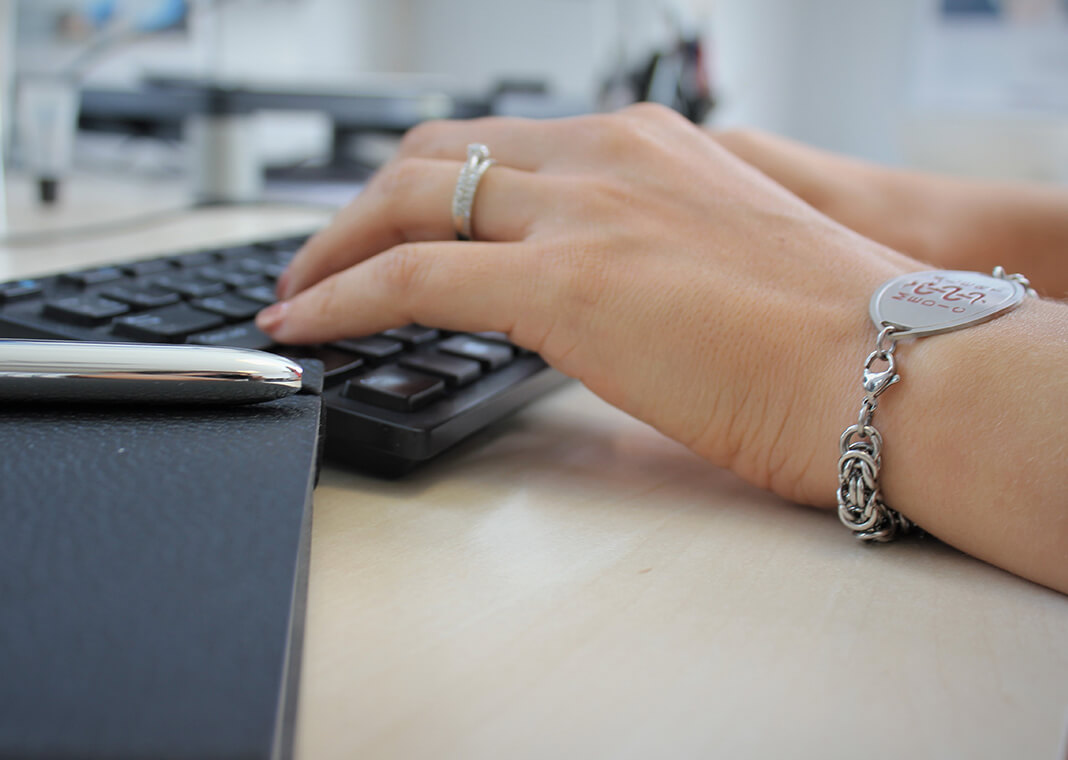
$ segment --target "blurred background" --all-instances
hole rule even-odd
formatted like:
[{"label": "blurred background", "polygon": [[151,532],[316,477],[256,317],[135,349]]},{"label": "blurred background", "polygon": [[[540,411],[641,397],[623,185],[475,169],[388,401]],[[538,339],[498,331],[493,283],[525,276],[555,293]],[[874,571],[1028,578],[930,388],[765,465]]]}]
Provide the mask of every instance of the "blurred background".
[{"label": "blurred background", "polygon": [[1068,0],[0,0],[0,122],[4,163],[10,175],[34,177],[42,203],[57,202],[61,178],[75,171],[126,172],[188,179],[196,199],[249,201],[278,186],[310,197],[332,183],[348,190],[388,157],[399,133],[421,119],[498,113],[542,117],[611,109],[636,100],[657,100],[713,127],[756,127],[869,160],[963,174],[1068,183]]}]

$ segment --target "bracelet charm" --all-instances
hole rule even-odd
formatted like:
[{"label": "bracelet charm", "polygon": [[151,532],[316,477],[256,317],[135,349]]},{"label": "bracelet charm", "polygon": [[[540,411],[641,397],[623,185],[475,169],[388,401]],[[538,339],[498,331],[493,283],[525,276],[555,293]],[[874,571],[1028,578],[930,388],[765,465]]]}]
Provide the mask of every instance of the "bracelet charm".
[{"label": "bracelet charm", "polygon": [[905,274],[886,282],[875,291],[868,310],[878,332],[875,348],[865,362],[862,381],[864,394],[857,422],[846,429],[840,438],[839,481],[837,499],[839,519],[861,540],[868,542],[887,542],[913,529],[915,524],[883,501],[879,478],[883,440],[872,422],[879,396],[899,380],[894,353],[898,340],[910,337],[918,338],[961,329],[993,319],[1017,307],[1027,295],[1036,296],[1027,279],[1020,274],[1008,275],[998,266],[991,275],[972,272],[941,270]]}]

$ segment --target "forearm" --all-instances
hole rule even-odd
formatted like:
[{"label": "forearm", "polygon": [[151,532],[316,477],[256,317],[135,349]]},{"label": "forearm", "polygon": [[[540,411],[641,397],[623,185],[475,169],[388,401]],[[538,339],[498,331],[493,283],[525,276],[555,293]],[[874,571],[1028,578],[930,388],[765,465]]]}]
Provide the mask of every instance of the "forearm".
[{"label": "forearm", "polygon": [[714,140],[773,179],[820,212],[872,240],[940,268],[988,271],[998,265],[1026,274],[1041,293],[1058,299],[1068,295],[1068,188],[1020,183],[969,180],[904,169],[893,169],[825,151],[759,131],[710,132]]},{"label": "forearm", "polygon": [[942,267],[988,272],[997,265],[1026,274],[1040,293],[1055,298],[1068,297],[1068,188],[1008,182],[971,181],[917,172],[874,168],[885,173],[882,183],[888,194],[889,211],[903,227],[915,226],[912,234],[901,232],[906,243],[898,249]]},{"label": "forearm", "polygon": [[966,552],[1019,575],[1068,593],[1068,425],[1068,376],[1055,370],[1068,360],[1068,306],[1028,299],[1017,311],[981,325],[900,345],[897,354],[901,381],[882,395],[874,423],[884,437],[882,480],[886,501],[937,537]]}]

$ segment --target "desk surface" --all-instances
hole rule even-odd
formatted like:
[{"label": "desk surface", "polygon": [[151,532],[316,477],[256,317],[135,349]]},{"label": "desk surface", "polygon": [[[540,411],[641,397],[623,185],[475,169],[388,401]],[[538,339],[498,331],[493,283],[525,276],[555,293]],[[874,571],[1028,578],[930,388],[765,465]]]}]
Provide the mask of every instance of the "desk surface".
[{"label": "desk surface", "polygon": [[[405,479],[389,483],[328,467],[316,492],[309,596],[297,739],[298,758],[793,757],[1062,758],[1068,722],[1068,598],[976,561],[931,539],[871,548],[853,542],[832,514],[794,506],[742,483],[574,385],[561,390]],[[183,248],[309,229],[327,217],[311,210],[250,207],[193,212],[119,234],[0,249],[0,280]],[[174,188],[136,189],[99,182],[72,185],[63,207],[47,214],[32,210],[26,188],[16,184],[9,193],[9,219],[16,229],[65,226],[177,205],[182,197]]]}]

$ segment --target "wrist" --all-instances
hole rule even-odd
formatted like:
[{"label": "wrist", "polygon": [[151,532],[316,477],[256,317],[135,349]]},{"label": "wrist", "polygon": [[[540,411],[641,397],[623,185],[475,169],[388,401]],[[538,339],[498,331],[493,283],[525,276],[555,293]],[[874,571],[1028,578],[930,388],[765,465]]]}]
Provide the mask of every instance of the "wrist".
[{"label": "wrist", "polygon": [[[1034,443],[1016,434],[1021,428],[1020,401],[1028,398],[1028,387],[1048,369],[1048,344],[1033,341],[1050,304],[1027,298],[1017,309],[996,319],[958,331],[902,343],[898,350],[898,370],[903,380],[880,399],[880,425],[885,437],[883,488],[888,502],[937,536],[956,523],[961,508],[971,509],[989,501],[989,495],[1003,489],[1007,473],[1026,474]],[[1000,450],[998,467],[989,468],[993,450]]]},{"label": "wrist", "polygon": [[924,269],[923,265],[874,244],[871,250],[853,251],[857,266],[833,301],[803,320],[800,368],[794,380],[797,390],[789,421],[784,426],[779,461],[784,460],[787,450],[793,459],[791,466],[771,469],[777,474],[768,485],[773,491],[796,502],[822,507],[834,507],[838,478],[839,440],[845,427],[857,421],[859,404],[865,395],[861,383],[865,358],[872,351],[877,333],[868,314],[869,303],[875,290],[888,280],[907,272]]},{"label": "wrist", "polygon": [[883,439],[880,485],[886,504],[915,522],[926,531],[968,553],[1026,577],[1063,588],[1068,581],[1068,522],[1061,485],[1065,472],[1061,407],[1068,384],[1050,376],[1050,349],[1068,350],[1068,340],[1063,333],[1064,307],[1027,298],[1017,309],[987,323],[898,345],[897,370],[903,380],[879,399],[878,427]]}]

